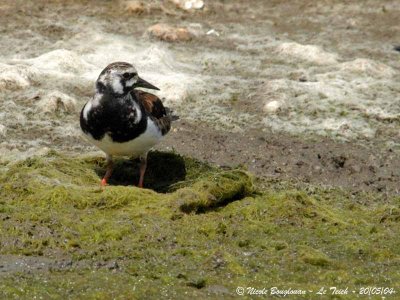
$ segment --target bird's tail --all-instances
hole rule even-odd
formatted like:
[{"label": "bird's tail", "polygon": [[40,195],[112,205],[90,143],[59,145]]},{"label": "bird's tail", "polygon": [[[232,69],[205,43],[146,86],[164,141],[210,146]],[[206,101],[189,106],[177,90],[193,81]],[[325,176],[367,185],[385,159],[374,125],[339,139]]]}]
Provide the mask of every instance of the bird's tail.
[{"label": "bird's tail", "polygon": [[179,119],[179,116],[175,115],[171,109],[167,107],[165,107],[164,106],[166,115],[160,118],[152,118],[153,120],[157,125],[160,129],[163,136],[164,135],[170,131],[171,127],[171,123]]}]

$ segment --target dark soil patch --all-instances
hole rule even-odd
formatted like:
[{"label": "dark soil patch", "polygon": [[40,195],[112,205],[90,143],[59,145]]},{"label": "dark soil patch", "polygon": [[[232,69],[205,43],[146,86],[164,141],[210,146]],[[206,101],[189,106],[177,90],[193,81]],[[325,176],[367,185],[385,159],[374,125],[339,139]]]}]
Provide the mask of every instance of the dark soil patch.
[{"label": "dark soil patch", "polygon": [[391,149],[384,149],[376,142],[371,142],[368,146],[355,143],[334,141],[328,138],[308,138],[294,137],[287,134],[257,131],[234,133],[213,130],[204,124],[195,124],[188,122],[182,121],[175,124],[177,130],[170,133],[159,149],[172,148],[179,153],[197,158],[221,166],[245,165],[249,170],[257,175],[275,178],[288,179],[309,183],[343,187],[355,192],[366,191],[382,192],[386,194],[399,194],[400,170],[400,154]]}]

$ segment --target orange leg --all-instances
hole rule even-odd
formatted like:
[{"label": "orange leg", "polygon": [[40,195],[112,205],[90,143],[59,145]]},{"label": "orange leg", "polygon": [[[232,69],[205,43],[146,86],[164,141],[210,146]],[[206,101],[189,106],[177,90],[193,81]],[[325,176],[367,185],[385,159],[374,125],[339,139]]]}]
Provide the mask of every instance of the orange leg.
[{"label": "orange leg", "polygon": [[107,165],[106,173],[101,181],[101,186],[106,186],[107,184],[107,182],[111,176],[113,169],[113,165],[112,156],[110,155],[106,155]]},{"label": "orange leg", "polygon": [[145,155],[140,157],[140,177],[138,187],[143,188],[144,175],[146,170],[147,164],[147,152]]}]

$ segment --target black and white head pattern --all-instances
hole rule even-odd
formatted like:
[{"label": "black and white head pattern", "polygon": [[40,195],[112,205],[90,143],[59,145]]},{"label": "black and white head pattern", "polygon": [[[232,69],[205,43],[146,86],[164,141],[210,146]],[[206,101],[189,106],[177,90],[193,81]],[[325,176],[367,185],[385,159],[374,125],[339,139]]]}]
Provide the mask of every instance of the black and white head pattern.
[{"label": "black and white head pattern", "polygon": [[103,94],[107,93],[115,95],[123,95],[128,93],[138,81],[139,79],[137,71],[134,66],[128,63],[124,62],[116,62],[107,66],[100,74],[96,82],[96,88],[97,92]]}]

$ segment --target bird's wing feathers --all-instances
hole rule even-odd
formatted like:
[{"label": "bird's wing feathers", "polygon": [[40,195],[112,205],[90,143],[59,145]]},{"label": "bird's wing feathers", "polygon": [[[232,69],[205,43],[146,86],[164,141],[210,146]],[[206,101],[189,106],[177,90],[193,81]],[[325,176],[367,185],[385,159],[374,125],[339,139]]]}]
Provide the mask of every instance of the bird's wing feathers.
[{"label": "bird's wing feathers", "polygon": [[161,100],[156,96],[150,93],[138,90],[134,90],[135,96],[138,101],[142,104],[145,110],[151,118],[156,124],[160,129],[163,135],[170,131],[171,126],[171,122],[178,119],[178,116],[172,114],[172,111],[168,107],[164,107]]},{"label": "bird's wing feathers", "polygon": [[152,116],[156,118],[161,118],[165,116],[166,116],[166,111],[160,99],[156,96],[150,93],[145,92],[137,90],[134,90],[135,95],[137,100],[143,105],[147,113]]}]

